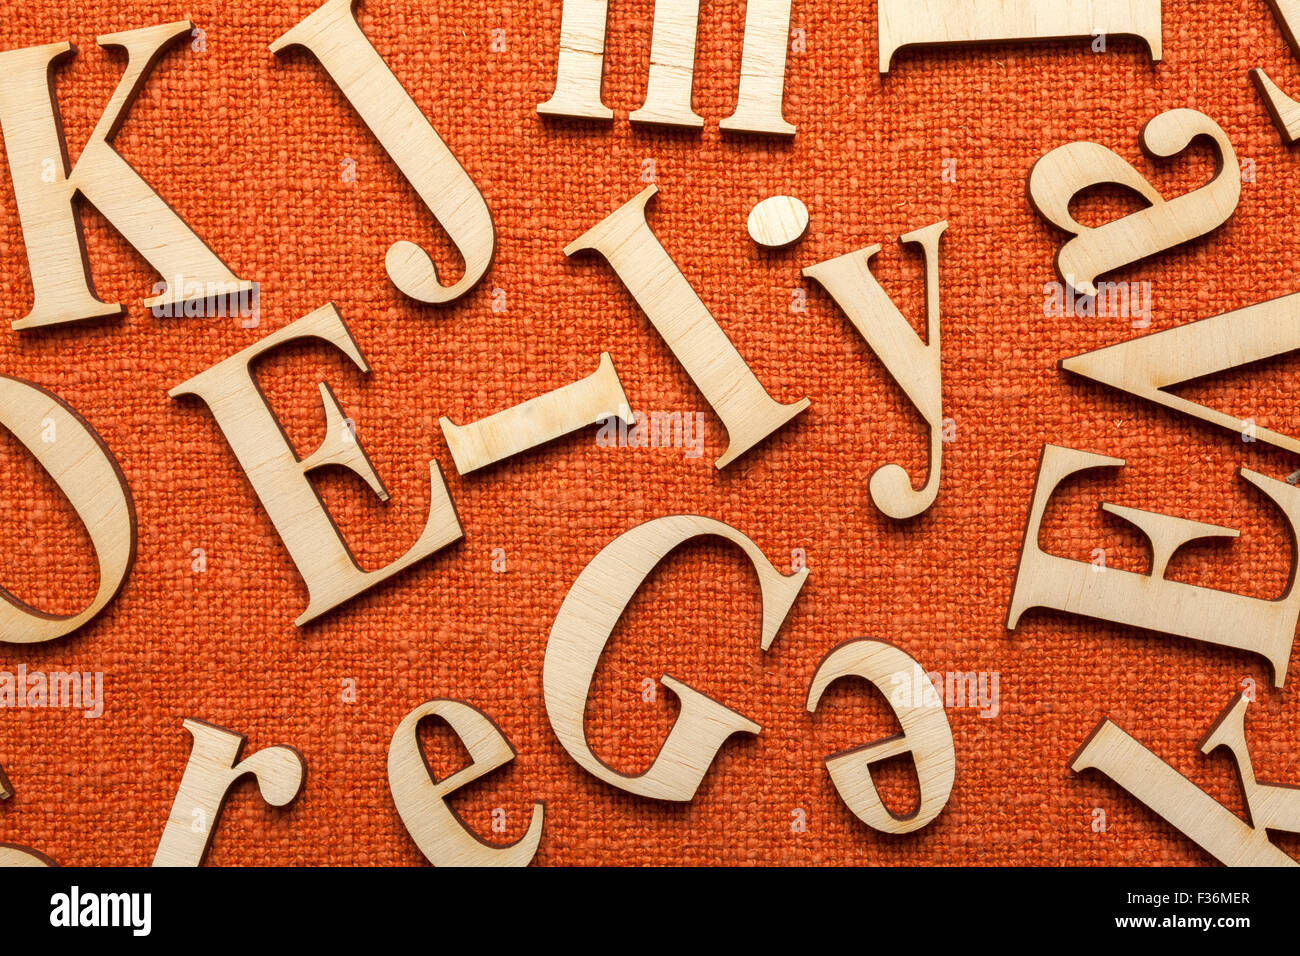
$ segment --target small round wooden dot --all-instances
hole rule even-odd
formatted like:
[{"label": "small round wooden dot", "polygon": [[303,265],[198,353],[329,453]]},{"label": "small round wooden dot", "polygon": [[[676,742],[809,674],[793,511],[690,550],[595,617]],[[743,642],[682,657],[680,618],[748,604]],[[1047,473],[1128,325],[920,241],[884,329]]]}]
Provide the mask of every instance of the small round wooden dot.
[{"label": "small round wooden dot", "polygon": [[809,225],[809,214],[805,205],[796,197],[779,195],[767,198],[754,206],[748,218],[748,231],[752,239],[760,245],[770,248],[779,248],[790,245],[802,237]]}]

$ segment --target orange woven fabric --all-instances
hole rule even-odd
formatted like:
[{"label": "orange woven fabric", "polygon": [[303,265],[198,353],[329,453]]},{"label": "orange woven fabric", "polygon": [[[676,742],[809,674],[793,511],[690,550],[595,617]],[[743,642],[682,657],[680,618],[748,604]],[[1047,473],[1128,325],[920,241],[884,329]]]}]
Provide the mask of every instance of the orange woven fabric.
[{"label": "orange woven fabric", "polygon": [[[544,122],[534,110],[553,90],[560,2],[474,4],[362,0],[361,27],[475,180],[493,211],[499,244],[489,276],[467,297],[444,309],[406,301],[385,277],[382,255],[396,238],[421,241],[450,280],[458,267],[449,242],[314,58],[299,50],[276,59],[267,45],[316,7],[308,2],[9,1],[0,22],[0,49],[74,40],[80,52],[58,71],[58,96],[74,160],[120,75],[123,59],[94,45],[96,35],[189,17],[205,31],[201,50],[182,44],[161,59],[116,141],[120,150],[239,276],[262,283],[262,325],[245,330],[236,319],[155,318],[140,304],[160,277],[93,210],[82,217],[99,295],[130,306],[121,320],[14,333],[32,295],[10,176],[0,174],[1,371],[53,389],[99,431],[123,467],[139,514],[139,556],[122,593],[91,626],[44,647],[0,646],[0,669],[104,671],[106,711],[99,720],[55,709],[0,712],[0,760],[18,792],[0,811],[0,839],[36,847],[64,864],[148,864],[190,751],[182,719],[195,716],[248,735],[248,751],[280,743],[300,748],[310,768],[300,799],[288,810],[267,808],[247,781],[232,793],[212,846],[210,864],[417,864],[423,860],[395,812],[385,775],[388,741],[403,715],[432,696],[465,699],[493,716],[519,752],[511,764],[451,799],[478,832],[503,842],[523,834],[532,801],[547,803],[538,863],[1035,864],[1208,863],[1208,857],[1104,778],[1068,775],[1067,758],[1107,714],[1231,809],[1243,808],[1229,758],[1200,756],[1194,744],[1247,677],[1259,687],[1247,724],[1259,778],[1300,784],[1295,691],[1273,691],[1261,658],[1068,616],[1033,611],[1014,634],[1003,627],[1041,445],[1047,441],[1127,459],[1125,470],[1068,484],[1047,516],[1043,544],[1056,554],[1142,571],[1148,559],[1137,533],[1097,512],[1100,498],[1244,529],[1240,541],[1179,556],[1170,577],[1266,598],[1282,593],[1292,566],[1281,515],[1234,474],[1241,464],[1281,478],[1298,467],[1289,455],[1059,373],[1057,359],[1138,335],[1127,318],[1045,317],[1043,292],[1061,236],[1027,205],[1024,181],[1035,159],[1065,142],[1087,138],[1118,150],[1170,197],[1204,182],[1214,169],[1207,149],[1158,165],[1140,156],[1136,134],[1152,115],[1180,106],[1208,112],[1257,171],[1231,221],[1207,238],[1107,278],[1153,283],[1153,332],[1297,290],[1297,156],[1283,146],[1246,74],[1262,65],[1282,87],[1300,91],[1300,70],[1265,5],[1165,0],[1163,63],[1137,41],[1112,37],[1104,54],[1083,41],[903,52],[886,80],[877,77],[875,6],[796,0],[791,24],[808,38],[789,61],[784,115],[799,128],[793,141],[718,133],[738,87],[743,3],[703,5],[694,95],[703,133],[632,128],[625,117],[643,101],[653,2],[620,0],[611,7],[604,90],[614,123]],[[726,435],[710,411],[703,457],[672,449],[598,447],[594,427],[468,478],[457,477],[436,421],[469,422],[589,374],[608,350],[636,409],[709,412],[707,404],[604,261],[561,249],[641,189],[649,158],[661,192],[649,208],[652,228],[775,398],[810,397],[812,409],[723,473],[712,468]],[[379,567],[403,553],[424,525],[429,457],[441,461],[465,529],[465,540],[301,630],[307,591],[205,406],[166,390],[330,300],[338,305],[374,370],[366,377],[322,347],[285,348],[261,366],[259,380],[297,449],[310,451],[324,434],[316,381],[329,380],[393,496],[386,506],[350,475],[324,474],[321,492],[364,567]],[[770,653],[760,652],[757,582],[739,551],[712,539],[674,552],[637,595],[606,650],[592,690],[588,724],[595,752],[627,773],[647,767],[676,714],[671,693],[642,700],[643,681],[669,672],[759,722],[762,735],[729,741],[691,804],[667,806],[625,795],[581,771],[554,740],[542,705],[541,668],[549,627],[569,585],[602,546],[637,523],[674,512],[706,514],[743,530],[782,570],[803,547],[811,577]],[[810,676],[832,645],[863,635],[897,643],[930,670],[999,673],[1000,713],[949,710],[959,766],[945,812],[916,836],[891,838],[861,825],[834,793],[823,756],[895,732],[886,699],[861,681],[838,683],[814,716],[803,709]],[[944,412],[956,421],[936,505],[915,523],[894,525],[871,506],[865,482],[886,461],[924,475],[926,430],[896,385],[830,298],[799,275],[805,265],[880,242],[875,274],[918,328],[922,311],[921,258],[897,245],[898,235],[947,217],[942,259]],[[35,460],[6,433],[0,441],[0,582],[46,611],[73,612],[92,597],[97,580],[84,530]],[[1227,374],[1184,391],[1294,434],[1293,358]],[[744,231],[751,206],[775,192],[801,197],[813,216],[809,236],[786,252],[760,252]],[[445,774],[465,758],[447,731],[425,740],[435,770]],[[914,800],[915,782],[902,764],[877,775],[895,806]],[[1135,207],[1105,191],[1084,203],[1084,222],[1101,222]],[[492,809],[506,810],[506,833],[491,834]]]}]

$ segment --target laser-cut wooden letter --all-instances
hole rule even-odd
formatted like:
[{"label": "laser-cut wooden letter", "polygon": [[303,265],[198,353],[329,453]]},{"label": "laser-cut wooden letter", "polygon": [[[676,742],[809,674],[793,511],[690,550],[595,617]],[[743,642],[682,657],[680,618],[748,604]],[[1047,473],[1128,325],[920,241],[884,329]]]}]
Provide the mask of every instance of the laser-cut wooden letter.
[{"label": "laser-cut wooden letter", "polygon": [[136,516],[130,490],[114,456],[100,437],[78,413],[51,392],[22,380],[0,376],[0,424],[24,445],[51,476],[83,522],[95,552],[100,575],[95,598],[80,613],[65,616],[42,613],[0,586],[0,642],[22,644],[45,642],[70,634],[95,617],[121,591],[136,554]]},{"label": "laser-cut wooden letter", "polygon": [[879,244],[805,268],[803,274],[819,282],[843,310],[926,421],[930,432],[929,473],[923,488],[916,490],[903,467],[887,463],[871,475],[869,486],[873,502],[887,516],[897,520],[912,519],[926,510],[935,502],[939,488],[942,459],[942,398],[939,283],[939,240],[949,224],[945,220],[900,237],[903,243],[919,243],[925,254],[926,298],[926,342],[922,342],[870,271],[870,260],[880,249]]},{"label": "laser-cut wooden letter", "polygon": [[[734,113],[720,122],[720,129],[791,136],[797,129],[783,119],[782,109],[791,0],[747,0],[738,100]],[[703,127],[703,120],[691,107],[700,0],[656,0],[645,103],[628,117],[633,122],[695,128]],[[548,100],[537,107],[539,114],[601,120],[611,119],[614,112],[604,105],[601,95],[608,0],[564,0],[555,90]]]},{"label": "laser-cut wooden letter", "polygon": [[601,96],[604,61],[604,44],[607,24],[608,0],[564,0],[562,7],[561,32],[555,91],[548,100],[537,107],[538,113],[545,115],[604,120],[613,119],[613,111],[604,105]]},{"label": "laser-cut wooden letter", "polygon": [[[517,754],[498,726],[485,713],[464,702],[438,698],[419,706],[401,721],[389,745],[388,776],[393,800],[412,839],[430,862],[438,866],[526,866],[536,854],[543,830],[544,803],[535,803],[527,833],[511,845],[494,845],[482,840],[444,800],[453,792],[505,765]],[[428,715],[443,719],[459,737],[470,757],[470,765],[440,781],[434,777],[421,750],[417,734],[418,723]]]},{"label": "laser-cut wooden letter", "polygon": [[302,46],[313,53],[420,196],[465,259],[465,273],[453,285],[442,285],[432,258],[417,244],[403,240],[393,243],[386,255],[386,269],[394,285],[409,298],[428,303],[448,303],[460,297],[477,284],[491,263],[495,239],[492,218],[481,193],[359,27],[352,11],[356,0],[329,0],[272,44],[270,50],[277,54],[292,46]]},{"label": "laser-cut wooden letter", "polygon": [[1087,769],[1099,770],[1226,866],[1296,866],[1296,862],[1269,841],[1268,829],[1300,832],[1300,787],[1256,782],[1244,732],[1244,717],[1249,699],[1241,695],[1228,704],[1199,746],[1206,755],[1221,746],[1228,748],[1236,761],[1250,824],[1244,822],[1110,720],[1103,719],[1068,764],[1075,774]]},{"label": "laser-cut wooden letter", "polygon": [[1089,38],[1101,35],[1133,35],[1146,41],[1154,61],[1162,59],[1161,0],[878,0],[880,74],[888,73],[894,53],[905,46],[1026,40]]},{"label": "laser-cut wooden letter", "polygon": [[[1167,201],[1130,163],[1102,145],[1084,141],[1065,144],[1044,155],[1034,166],[1028,180],[1029,199],[1039,213],[1059,228],[1071,234],[1058,253],[1056,263],[1059,276],[1084,296],[1096,296],[1096,278],[1207,234],[1227,221],[1239,202],[1241,187],[1240,167],[1232,144],[1218,124],[1202,113],[1189,109],[1176,109],[1155,116],[1142,130],[1140,140],[1143,151],[1153,158],[1169,158],[1184,152],[1198,136],[1211,138],[1217,149],[1217,170],[1208,184]],[[1121,185],[1141,195],[1151,205],[1147,208],[1095,228],[1081,226],[1068,209],[1073,199],[1086,189],[1107,183]]]},{"label": "laser-cut wooden letter", "polygon": [[59,865],[46,855],[29,847],[11,843],[0,843],[0,868],[35,867],[54,867]]},{"label": "laser-cut wooden letter", "polygon": [[[1200,404],[1166,390],[1173,386],[1300,349],[1300,294],[1292,294],[1061,360],[1061,369],[1129,393],[1177,411],[1242,434],[1248,426],[1244,420]],[[1256,425],[1253,432],[1256,438],[1300,455],[1300,441]]]},{"label": "laser-cut wooden letter", "polygon": [[[1285,93],[1273,82],[1262,68],[1251,70],[1251,75],[1284,142],[1292,146],[1300,137],[1300,103]],[[1300,44],[1297,40],[1295,24],[1300,24],[1300,0],[1268,0],[1286,41],[1296,56],[1300,56]]]},{"label": "laser-cut wooden letter", "polygon": [[262,798],[272,806],[285,807],[298,795],[306,773],[306,765],[301,753],[291,747],[280,745],[265,748],[239,761],[246,739],[241,735],[196,719],[186,719],[183,726],[193,736],[193,746],[152,865],[198,867],[203,861],[216,828],[226,796],[236,780],[249,773],[256,778]]},{"label": "laser-cut wooden letter", "polygon": [[746,0],[746,14],[737,105],[732,115],[722,120],[718,126],[724,130],[788,136],[796,134],[796,127],[783,118],[783,99],[787,55],[790,38],[791,0]]},{"label": "laser-cut wooden letter", "polygon": [[715,464],[722,469],[810,406],[806,398],[791,404],[781,404],[772,399],[655,236],[645,219],[645,206],[658,189],[650,186],[564,249],[567,256],[591,248],[605,257],[718,415],[728,432],[729,446]]},{"label": "laser-cut wooden letter", "polygon": [[295,623],[301,626],[461,538],[462,530],[438,463],[430,460],[431,503],[425,529],[405,555],[379,570],[362,571],[308,476],[311,471],[326,465],[340,465],[366,480],[383,501],[389,497],[358,439],[354,436],[329,388],[321,383],[328,432],[319,449],[305,460],[299,460],[251,374],[250,364],[260,356],[288,342],[310,338],[322,339],[347,355],[363,373],[369,368],[337,309],[331,304],[319,309],[170,390],[170,397],[192,394],[201,398],[208,406],[308,587],[309,605]]},{"label": "laser-cut wooden letter", "polygon": [[463,475],[521,453],[581,428],[612,418],[631,422],[631,410],[609,354],[602,353],[598,368],[592,375],[466,426],[455,425],[445,416],[440,419],[440,424],[459,473]]},{"label": "laser-cut wooden letter", "polygon": [[723,523],[699,516],[677,515],[651,520],[619,536],[596,555],[575,580],[557,614],[546,648],[543,676],[544,699],[551,726],[564,748],[579,765],[601,780],[633,794],[668,801],[690,801],[724,741],[737,732],[757,734],[761,727],[732,709],[665,674],[660,681],[680,699],[680,713],[649,770],[631,777],[614,770],[592,752],[585,733],[584,718],[589,687],[605,645],[632,596],[657,564],[673,550],[694,536],[718,535],[740,546],[757,571],[762,595],[762,650],[768,650],[808,575],[806,567],[789,576],[782,575],[746,535]]},{"label": "laser-cut wooden letter", "polygon": [[[936,818],[948,801],[955,778],[955,753],[950,726],[941,700],[913,699],[910,692],[905,699],[889,701],[902,727],[902,733],[828,756],[824,761],[838,794],[858,818],[874,829],[893,834],[911,833],[926,826]],[[906,688],[922,687],[928,679],[918,663],[898,647],[882,642],[862,639],[847,641],[832,649],[818,666],[809,689],[806,708],[809,713],[815,712],[825,690],[840,677],[857,676],[868,680],[889,697],[884,684],[901,675],[907,680]],[[897,815],[884,804],[871,778],[871,764],[907,753],[913,756],[921,795],[916,810],[905,817]]]},{"label": "laser-cut wooden letter", "polygon": [[192,32],[192,22],[182,21],[97,37],[100,46],[125,49],[128,57],[126,70],[71,172],[54,90],[54,64],[73,50],[71,43],[63,42],[0,53],[0,120],[31,272],[35,303],[27,316],[11,324],[15,330],[121,315],[124,306],[102,302],[93,290],[75,199],[78,192],[170,283],[165,293],[143,301],[150,308],[179,305],[191,299],[248,292],[253,283],[238,279],[111,145],[142,85],[170,43]]},{"label": "laser-cut wooden letter", "polygon": [[629,121],[651,124],[702,128],[704,119],[693,111],[691,101],[700,0],[655,0],[654,17],[646,97],[643,106],[630,114]]},{"label": "laser-cut wooden letter", "polygon": [[[1124,466],[1123,460],[1048,444],[1043,449],[1007,622],[1008,630],[1015,630],[1024,612],[1035,607],[1049,608],[1260,654],[1269,662],[1275,686],[1283,686],[1300,610],[1300,589],[1294,569],[1285,594],[1278,600],[1265,600],[1165,579],[1163,574],[1171,556],[1186,543],[1211,537],[1236,537],[1235,530],[1152,512],[1103,504],[1103,509],[1137,527],[1150,542],[1152,558],[1149,575],[1109,567],[1097,574],[1092,563],[1046,554],[1037,544],[1044,512],[1057,487],[1069,477],[1087,469]],[[1242,467],[1240,475],[1270,498],[1284,514],[1294,542],[1300,541],[1300,489]]]}]

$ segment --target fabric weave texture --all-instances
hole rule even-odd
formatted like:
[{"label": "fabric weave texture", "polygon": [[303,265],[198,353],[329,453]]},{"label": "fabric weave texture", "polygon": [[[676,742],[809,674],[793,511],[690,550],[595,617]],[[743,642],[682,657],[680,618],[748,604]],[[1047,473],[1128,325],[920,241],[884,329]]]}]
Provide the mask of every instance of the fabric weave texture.
[{"label": "fabric weave texture", "polygon": [[[232,790],[208,857],[209,865],[415,865],[423,862],[389,798],[385,753],[401,717],[430,697],[462,698],[494,717],[519,756],[450,801],[485,838],[506,842],[523,835],[534,800],[547,804],[538,864],[1208,864],[1210,858],[1106,779],[1068,774],[1068,757],[1106,715],[1235,812],[1244,811],[1230,758],[1200,755],[1195,743],[1246,680],[1256,687],[1246,726],[1259,779],[1300,785],[1298,663],[1279,692],[1260,657],[1039,610],[1011,634],[1003,626],[1043,442],[1125,458],[1126,468],[1069,482],[1048,511],[1042,542],[1053,553],[1142,572],[1149,560],[1137,532],[1096,509],[1101,499],[1242,529],[1239,541],[1189,547],[1167,573],[1186,582],[1273,599],[1292,575],[1291,543],[1279,512],[1235,474],[1242,465],[1281,479],[1299,467],[1291,455],[1058,372],[1058,359],[1137,336],[1130,316],[1046,316],[1059,233],[1028,206],[1024,182],[1035,160],[1059,144],[1088,138],[1119,152],[1171,198],[1213,175],[1208,147],[1157,163],[1140,154],[1138,130],[1160,111],[1192,106],[1218,121],[1254,174],[1233,217],[1212,235],[1104,278],[1152,284],[1152,332],[1297,291],[1297,155],[1283,145],[1246,73],[1260,65],[1285,89],[1300,91],[1300,68],[1264,2],[1165,0],[1165,61],[1153,65],[1142,42],[1113,36],[1099,53],[1086,40],[903,51],[886,78],[877,76],[875,6],[796,0],[791,21],[807,48],[789,55],[785,104],[794,139],[720,133],[738,89],[744,3],[703,4],[693,93],[703,132],[633,127],[626,118],[644,99],[653,2],[612,3],[603,92],[613,123],[543,120],[535,109],[553,90],[561,8],[556,0],[480,4],[361,0],[362,29],[479,186],[494,214],[498,249],[488,276],[457,304],[431,308],[404,299],[384,274],[383,253],[398,238],[422,243],[449,282],[460,265],[432,217],[315,59],[300,49],[275,58],[267,46],[316,7],[302,2],[7,0],[0,50],[72,39],[79,52],[55,72],[69,150],[74,160],[118,80],[125,58],[96,47],[94,36],[189,17],[204,33],[162,57],[116,139],[118,149],[238,275],[261,283],[261,325],[245,329],[238,318],[157,318],[141,305],[159,278],[92,208],[82,207],[88,253],[100,298],[129,305],[123,319],[15,333],[8,325],[30,308],[31,283],[9,174],[0,175],[1,371],[55,391],[97,429],[122,465],[139,515],[139,556],[119,598],[76,635],[39,647],[0,645],[0,669],[103,671],[104,717],[46,708],[0,712],[0,759],[17,792],[0,810],[0,839],[37,848],[63,864],[149,864],[190,751],[182,720],[194,716],[248,735],[247,751],[288,743],[306,755],[308,780],[290,809],[268,808],[247,779]],[[167,390],[328,301],[337,304],[373,369],[366,377],[325,346],[289,346],[258,365],[258,381],[302,456],[324,437],[317,381],[329,381],[393,496],[385,506],[354,476],[325,472],[317,486],[364,568],[400,557],[424,526],[429,458],[441,462],[465,529],[465,540],[300,630],[307,592],[206,407]],[[591,691],[587,722],[594,751],[625,773],[647,767],[677,713],[671,693],[651,682],[668,673],[741,711],[764,729],[726,744],[691,804],[664,805],[626,795],[584,773],[558,746],[544,712],[540,675],[549,627],[571,582],[605,543],[641,522],[676,512],[708,515],[744,531],[781,570],[804,548],[811,577],[770,652],[760,651],[758,582],[738,549],[712,538],[675,551],[638,592],[608,645]],[[840,681],[810,715],[806,687],[827,650],[856,636],[894,642],[932,671],[998,673],[999,713],[949,709],[959,768],[948,808],[924,831],[900,839],[868,830],[839,800],[822,765],[825,755],[896,732],[885,697],[860,680]],[[726,445],[722,426],[610,268],[591,253],[565,259],[563,247],[643,188],[652,170],[660,191],[648,210],[651,227],[769,391],[781,402],[809,396],[812,408],[724,472],[711,464]],[[918,330],[924,313],[921,258],[897,237],[946,217],[941,260],[943,404],[954,425],[936,506],[906,525],[881,517],[866,494],[871,471],[892,461],[924,480],[927,431],[895,383],[828,296],[799,274],[802,267],[879,242],[873,271]],[[608,350],[635,409],[707,413],[705,449],[599,447],[593,427],[466,478],[456,475],[437,418],[467,423],[589,374]],[[94,595],[96,575],[84,529],[35,460],[7,432],[0,436],[0,582],[44,611],[70,613]],[[1292,356],[1179,389],[1286,434],[1297,427]],[[753,204],[774,193],[799,196],[812,213],[808,236],[786,251],[760,251],[744,231]],[[1131,197],[1100,189],[1077,204],[1081,221],[1097,224],[1139,207]],[[881,792],[901,813],[916,797],[909,764],[880,767]],[[442,776],[466,759],[449,731],[424,735],[431,768]]]}]

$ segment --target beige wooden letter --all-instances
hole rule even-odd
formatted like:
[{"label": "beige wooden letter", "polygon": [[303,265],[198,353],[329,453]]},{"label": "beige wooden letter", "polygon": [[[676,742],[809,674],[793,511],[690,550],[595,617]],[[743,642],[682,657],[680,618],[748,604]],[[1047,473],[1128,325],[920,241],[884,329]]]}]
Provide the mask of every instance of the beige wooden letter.
[{"label": "beige wooden letter", "polygon": [[796,127],[783,118],[783,100],[787,52],[790,39],[790,22],[791,0],[746,0],[746,10],[740,80],[737,105],[733,114],[720,122],[720,128],[726,130],[789,136],[796,134]]},{"label": "beige wooden letter", "polygon": [[[1165,579],[1164,572],[1172,555],[1188,542],[1214,537],[1237,537],[1238,531],[1162,514],[1103,503],[1101,508],[1141,530],[1151,546],[1151,569],[1147,575],[1109,567],[1097,574],[1092,563],[1046,554],[1037,544],[1043,515],[1055,490],[1067,478],[1087,469],[1124,466],[1123,460],[1048,444],[1043,449],[1007,622],[1008,630],[1015,630],[1024,612],[1034,607],[1049,608],[1260,654],[1269,662],[1275,686],[1283,686],[1300,610],[1300,593],[1294,569],[1285,594],[1278,600],[1265,600]],[[1275,503],[1287,520],[1294,543],[1300,539],[1300,489],[1242,467],[1239,474]]]},{"label": "beige wooden letter", "polygon": [[[1028,188],[1030,201],[1045,219],[1072,235],[1060,248],[1056,264],[1061,278],[1085,296],[1096,296],[1096,278],[1202,236],[1222,225],[1234,212],[1241,193],[1241,174],[1235,151],[1223,130],[1209,117],[1192,109],[1176,109],[1155,116],[1141,131],[1140,142],[1145,154],[1155,158],[1170,158],[1184,152],[1197,137],[1210,137],[1218,152],[1215,178],[1205,185],[1168,201],[1126,160],[1099,144],[1082,141],[1059,146],[1039,159],[1029,175]],[[1082,191],[1110,182],[1139,193],[1150,207],[1095,228],[1081,226],[1070,213],[1070,204]]]},{"label": "beige wooden letter", "polygon": [[404,240],[393,243],[386,255],[386,269],[394,285],[407,296],[426,303],[448,303],[460,297],[476,285],[491,263],[495,239],[492,217],[477,187],[360,29],[352,11],[356,0],[329,0],[272,44],[270,49],[277,54],[294,45],[311,50],[458,248],[466,263],[463,277],[452,285],[442,285],[432,258],[417,244]]},{"label": "beige wooden letter", "polygon": [[561,34],[557,68],[556,86],[551,98],[537,107],[538,114],[604,120],[613,119],[613,111],[604,105],[601,96],[604,60],[604,45],[607,21],[608,0],[564,0],[562,8]]},{"label": "beige wooden letter", "polygon": [[145,307],[176,306],[190,299],[250,291],[253,283],[238,279],[110,144],[151,70],[171,42],[192,32],[193,23],[181,21],[97,37],[99,45],[126,50],[128,66],[70,174],[54,86],[53,64],[74,49],[67,41],[0,53],[0,118],[34,289],[34,304],[27,316],[11,324],[16,330],[123,314],[122,305],[105,303],[94,293],[74,197],[80,192],[170,284],[165,294],[144,300]]},{"label": "beige wooden letter", "polygon": [[54,867],[58,865],[54,860],[32,848],[12,843],[0,843],[0,868],[41,867]]},{"label": "beige wooden letter", "polygon": [[886,515],[899,521],[913,518],[927,510],[937,498],[942,464],[942,401],[939,282],[939,240],[949,224],[945,220],[903,236],[901,242],[920,244],[925,254],[927,341],[923,343],[869,270],[871,258],[881,250],[879,244],[805,268],[803,274],[819,282],[842,309],[926,421],[930,432],[929,475],[922,489],[915,490],[905,470],[897,464],[886,464],[872,473],[869,486],[873,502]]},{"label": "beige wooden letter", "polygon": [[337,309],[328,304],[170,390],[171,398],[192,394],[201,398],[208,406],[308,587],[309,605],[295,623],[302,625],[459,539],[463,533],[436,459],[430,462],[431,503],[424,532],[405,555],[378,571],[361,570],[307,474],[324,465],[340,465],[366,480],[383,501],[389,497],[327,385],[320,384],[328,431],[319,449],[305,460],[299,460],[255,381],[249,367],[256,358],[291,341],[313,337],[331,344],[350,358],[364,373],[369,368]]},{"label": "beige wooden letter", "polygon": [[1154,61],[1162,59],[1161,0],[878,0],[880,73],[888,73],[894,53],[905,46],[1023,40],[1090,38],[1100,35],[1133,35],[1146,41]]},{"label": "beige wooden letter", "polygon": [[1269,841],[1267,828],[1295,831],[1300,824],[1300,789],[1255,782],[1244,740],[1244,697],[1231,703],[1207,735],[1200,748],[1207,754],[1217,746],[1229,747],[1237,759],[1252,823],[1248,825],[1111,721],[1103,718],[1068,764],[1075,773],[1096,768],[1226,866],[1296,866],[1294,861]]},{"label": "beige wooden letter", "polygon": [[632,421],[629,404],[608,353],[602,353],[597,370],[592,375],[466,426],[455,425],[445,416],[439,420],[459,474],[466,474],[526,451],[583,427],[616,417],[626,422]]},{"label": "beige wooden letter", "polygon": [[85,526],[95,552],[100,578],[95,598],[78,614],[62,616],[39,611],[0,586],[0,642],[22,644],[45,642],[70,634],[95,617],[121,591],[136,554],[136,518],[132,496],[115,458],[100,437],[78,413],[51,392],[22,380],[0,376],[0,423],[32,453],[62,491]]},{"label": "beige wooden letter", "polygon": [[[928,680],[919,663],[899,648],[883,642],[862,639],[845,642],[832,649],[820,663],[808,691],[807,712],[814,713],[827,687],[843,676],[857,676],[868,680],[890,698],[890,703],[902,727],[902,733],[828,756],[825,763],[838,794],[858,818],[874,829],[893,834],[911,833],[926,826],[936,818],[949,800],[955,777],[955,752],[950,727],[941,699],[914,694],[911,689],[924,687]],[[897,815],[884,804],[870,775],[873,763],[911,752],[918,777],[920,797],[916,810],[906,817]],[[887,679],[896,686],[905,681],[906,695],[888,694],[884,686]]]},{"label": "beige wooden letter", "polygon": [[729,448],[715,463],[722,469],[810,406],[806,397],[792,404],[781,404],[772,399],[654,235],[645,218],[645,205],[658,189],[650,186],[564,249],[567,256],[591,248],[605,257],[723,422],[729,437]]},{"label": "beige wooden letter", "polygon": [[[1212,424],[1244,434],[1249,424],[1244,420],[1197,403],[1166,390],[1172,386],[1300,349],[1300,294],[1292,294],[1061,360],[1060,367],[1067,371],[1145,399]],[[1251,433],[1258,439],[1295,453],[1300,453],[1300,441],[1256,425]]]},{"label": "beige wooden letter", "polygon": [[[734,113],[719,124],[724,130],[793,136],[796,128],[784,120],[782,111],[791,0],[747,0],[738,101]],[[700,128],[704,119],[694,112],[691,102],[699,16],[699,0],[655,0],[646,98],[642,107],[629,115],[631,122]],[[564,0],[555,88],[551,98],[537,107],[539,114],[599,120],[612,119],[613,111],[603,104],[601,93],[609,0]]]},{"label": "beige wooden letter", "polygon": [[678,515],[655,519],[631,529],[603,548],[581,572],[560,606],[547,643],[543,675],[544,698],[550,723],[562,746],[579,765],[598,778],[629,793],[666,801],[690,801],[724,742],[734,733],[759,733],[759,726],[734,710],[667,675],[660,680],[680,699],[680,713],[649,770],[634,777],[617,772],[593,753],[586,738],[584,716],[591,682],[604,647],[621,615],[643,580],[666,555],[688,540],[703,535],[717,535],[737,544],[757,570],[762,596],[761,648],[768,650],[808,575],[806,567],[791,576],[782,576],[748,537],[724,523],[698,516]]},{"label": "beige wooden letter", "polygon": [[1245,734],[1245,716],[1250,700],[1243,694],[1238,694],[1226,707],[1199,745],[1202,752],[1208,755],[1221,746],[1229,751],[1235,761],[1246,804],[1247,814],[1252,827],[1259,831],[1274,830],[1300,833],[1300,787],[1260,782],[1256,778]]},{"label": "beige wooden letter", "polygon": [[655,0],[654,18],[646,98],[643,106],[629,115],[631,122],[701,128],[704,120],[692,110],[691,102],[700,0]]},{"label": "beige wooden letter", "polygon": [[196,719],[186,719],[183,726],[193,736],[193,747],[153,861],[153,866],[194,867],[202,864],[217,825],[225,799],[232,785],[242,776],[250,774],[256,778],[262,798],[271,806],[286,807],[298,794],[305,777],[306,765],[301,753],[291,747],[280,745],[265,748],[239,761],[246,739],[241,735]]},{"label": "beige wooden letter", "polygon": [[1271,79],[1263,68],[1254,68],[1250,74],[1272,120],[1285,144],[1289,146],[1295,144],[1300,137],[1300,103],[1288,95]]},{"label": "beige wooden letter", "polygon": [[[388,761],[388,777],[393,800],[409,834],[428,860],[436,866],[526,866],[535,855],[542,835],[544,803],[535,803],[527,833],[512,845],[494,845],[482,840],[444,800],[452,793],[508,763],[517,753],[496,724],[482,711],[464,702],[437,698],[419,706],[402,720],[391,739]],[[459,737],[470,757],[470,765],[439,782],[434,776],[421,750],[416,732],[421,719],[433,715],[445,721]]]},{"label": "beige wooden letter", "polygon": [[[1273,82],[1262,68],[1251,70],[1251,75],[1284,142],[1292,146],[1300,137],[1300,103],[1285,93]],[[1295,24],[1300,24],[1300,0],[1268,0],[1284,37],[1294,53],[1300,57],[1300,44],[1296,38]]]}]

